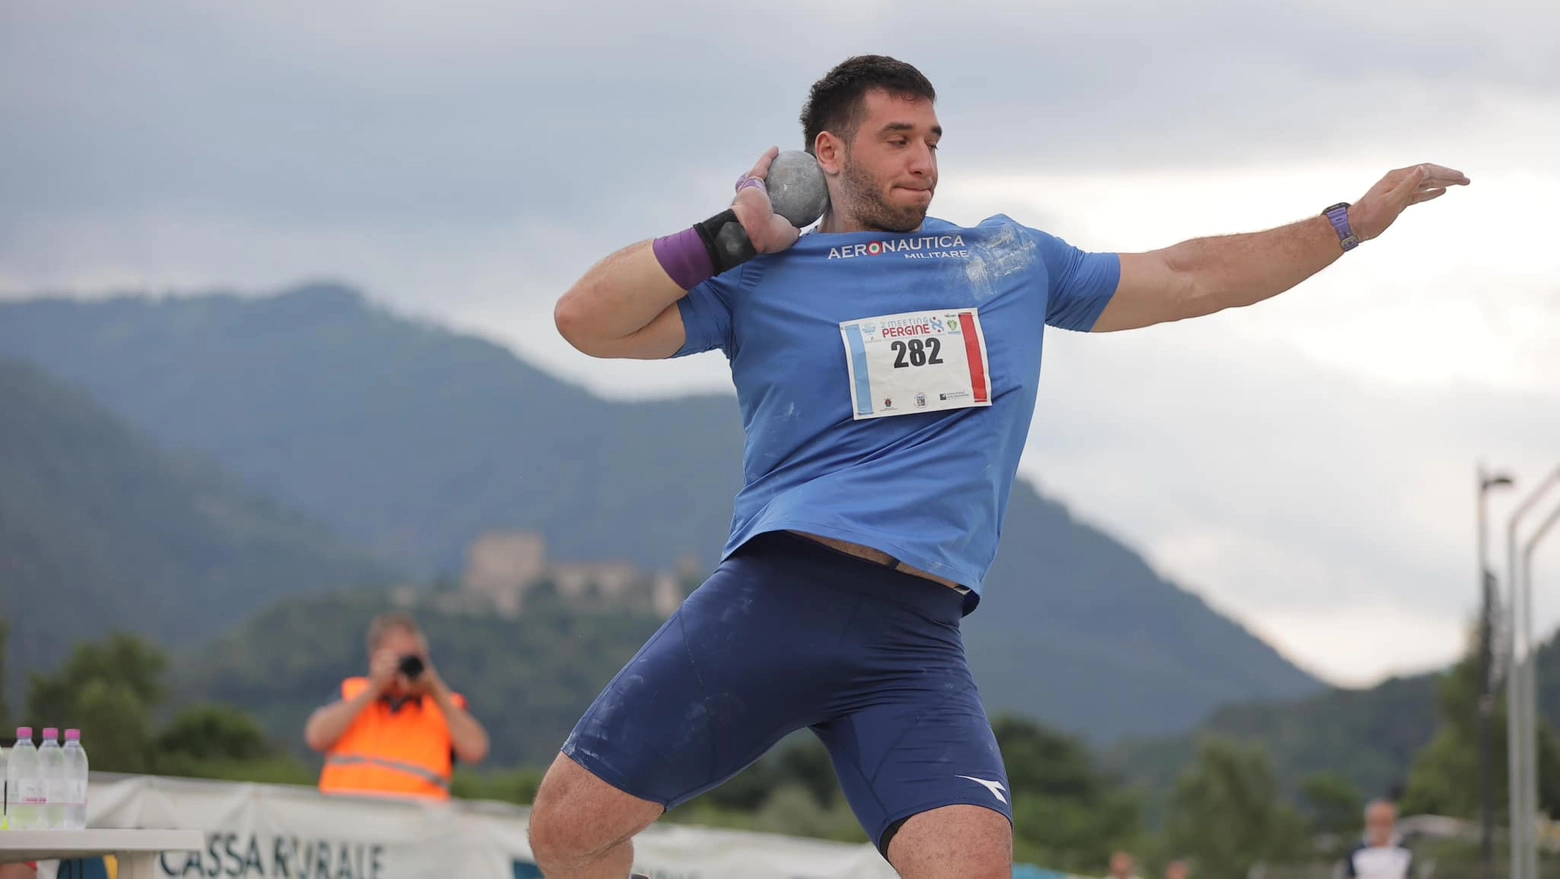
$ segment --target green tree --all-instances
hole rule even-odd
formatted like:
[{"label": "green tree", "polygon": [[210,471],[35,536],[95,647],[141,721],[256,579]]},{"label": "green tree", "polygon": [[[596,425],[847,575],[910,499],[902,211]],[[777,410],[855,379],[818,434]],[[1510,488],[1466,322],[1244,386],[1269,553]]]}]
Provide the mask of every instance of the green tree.
[{"label": "green tree", "polygon": [[154,740],[151,751],[154,772],[165,775],[290,784],[313,784],[318,774],[268,738],[257,721],[239,709],[219,704],[203,704],[188,708],[175,717]]},{"label": "green tree", "polygon": [[808,733],[800,733],[787,740],[726,783],[699,797],[702,804],[717,809],[750,812],[758,812],[770,798],[783,788],[794,788],[809,795],[817,808],[826,809],[843,800],[828,752],[817,738]]},{"label": "green tree", "polygon": [[[1480,695],[1478,657],[1469,654],[1437,681],[1436,704],[1440,725],[1433,739],[1415,755],[1401,807],[1404,814],[1434,814],[1473,819],[1481,814],[1478,703]],[[1560,741],[1551,725],[1541,719],[1537,733],[1540,807],[1553,815],[1560,814]],[[1491,777],[1497,820],[1506,820],[1508,797],[1507,707],[1503,696],[1496,699],[1491,711]]]},{"label": "green tree", "polygon": [[61,669],[54,675],[31,674],[25,715],[33,726],[78,727],[96,769],[139,773],[151,769],[152,711],[166,693],[161,679],[168,662],[160,649],[135,636],[116,633],[107,637],[103,643],[80,643]]},{"label": "green tree", "polygon": [[1047,729],[1025,719],[1000,715],[992,722],[1007,771],[1014,812],[1015,859],[1056,869],[1077,871],[1102,869],[1114,848],[1136,844],[1142,835],[1142,809],[1138,797],[1118,786],[1098,768],[1088,748],[1078,740]]},{"label": "green tree", "polygon": [[867,840],[841,793],[827,750],[812,734],[800,733],[776,748],[725,784],[697,798],[672,814],[671,821],[856,842]]},{"label": "green tree", "polygon": [[1316,840],[1318,847],[1317,854],[1335,862],[1357,841],[1363,826],[1364,797],[1356,786],[1344,774],[1329,771],[1309,775],[1300,782],[1299,793],[1309,834]]},{"label": "green tree", "polygon": [[152,725],[150,708],[137,697],[134,690],[103,678],[92,678],[85,681],[76,692],[64,713],[67,725],[80,729],[84,746],[88,748],[92,768],[116,772],[139,773],[152,771],[151,753]]},{"label": "green tree", "polygon": [[1336,772],[1324,772],[1311,775],[1301,781],[1299,791],[1304,807],[1309,829],[1313,834],[1352,837],[1358,834],[1363,824],[1364,797],[1350,780]]},{"label": "green tree", "polygon": [[1180,776],[1167,803],[1166,838],[1169,848],[1196,859],[1199,874],[1214,877],[1242,877],[1258,862],[1283,862],[1303,856],[1307,846],[1304,822],[1298,813],[1282,802],[1279,787],[1267,752],[1259,745],[1246,745],[1227,739],[1209,736],[1200,743],[1195,765]]},{"label": "green tree", "polygon": [[267,738],[265,732],[253,718],[241,711],[226,705],[206,704],[188,708],[173,719],[156,738],[155,745],[159,761],[169,757],[181,755],[201,760],[249,760],[273,756],[277,749]]},{"label": "green tree", "polygon": [[312,773],[269,741],[259,723],[238,709],[206,703],[184,710],[161,733],[154,733],[153,714],[165,697],[166,656],[157,647],[134,636],[112,633],[101,643],[80,643],[60,670],[52,675],[33,675],[27,701],[27,716],[35,726],[79,727],[94,769],[134,773],[148,772],[205,777],[300,782],[308,782]]},{"label": "green tree", "polygon": [[54,675],[31,674],[26,713],[34,725],[45,724],[52,726],[74,725],[76,702],[81,691],[91,681],[100,680],[147,707],[154,707],[166,696],[162,678],[167,666],[167,658],[160,649],[138,636],[113,632],[101,643],[80,643],[61,669]]}]

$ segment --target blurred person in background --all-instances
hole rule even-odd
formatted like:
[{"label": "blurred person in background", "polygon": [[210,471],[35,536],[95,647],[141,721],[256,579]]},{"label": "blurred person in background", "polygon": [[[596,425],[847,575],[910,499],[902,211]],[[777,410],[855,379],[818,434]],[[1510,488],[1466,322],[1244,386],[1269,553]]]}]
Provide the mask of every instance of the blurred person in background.
[{"label": "blurred person in background", "polygon": [[1125,851],[1116,851],[1111,856],[1108,876],[1112,879],[1139,879],[1135,872],[1136,864],[1134,856]]},{"label": "blurred person in background", "polygon": [[1347,854],[1339,872],[1348,879],[1408,879],[1413,873],[1414,864],[1412,851],[1403,845],[1397,831],[1397,807],[1391,800],[1377,799],[1369,803],[1365,810],[1365,838]]},{"label": "blurred person in background", "polygon": [[489,739],[481,724],[468,712],[465,697],[449,688],[432,665],[426,640],[414,619],[406,613],[387,613],[374,619],[368,633],[369,675],[345,679],[331,702],[316,710],[306,724],[305,739],[309,747],[327,755],[319,783],[320,791],[330,794],[360,794],[448,800],[455,763],[477,764],[487,756]]}]

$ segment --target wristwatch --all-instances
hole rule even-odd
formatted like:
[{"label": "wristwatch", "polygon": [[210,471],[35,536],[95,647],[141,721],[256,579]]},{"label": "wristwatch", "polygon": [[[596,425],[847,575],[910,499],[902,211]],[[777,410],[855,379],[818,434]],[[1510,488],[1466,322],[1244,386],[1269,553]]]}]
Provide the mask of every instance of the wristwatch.
[{"label": "wristwatch", "polygon": [[1323,211],[1323,215],[1327,217],[1336,231],[1343,249],[1346,252],[1355,248],[1360,244],[1360,239],[1353,231],[1350,225],[1348,211],[1351,204],[1344,202],[1328,207]]}]

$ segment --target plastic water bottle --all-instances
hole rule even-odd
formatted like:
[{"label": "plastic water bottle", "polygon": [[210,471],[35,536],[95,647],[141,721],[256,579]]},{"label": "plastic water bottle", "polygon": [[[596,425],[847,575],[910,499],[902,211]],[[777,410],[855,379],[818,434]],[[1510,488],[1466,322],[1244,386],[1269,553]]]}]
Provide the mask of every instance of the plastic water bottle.
[{"label": "plastic water bottle", "polygon": [[64,823],[67,795],[63,753],[58,741],[59,733],[58,728],[45,728],[38,750],[39,774],[43,781],[45,799],[41,829],[50,830],[62,829]]},{"label": "plastic water bottle", "polygon": [[80,742],[80,730],[68,728],[65,732],[66,743],[63,749],[64,770],[67,792],[63,830],[84,830],[86,823],[89,768],[87,754]]},{"label": "plastic water bottle", "polygon": [[11,753],[7,766],[6,799],[10,830],[41,830],[45,797],[44,781],[41,777],[37,750],[32,741],[32,728],[21,727],[17,729],[17,742]]}]

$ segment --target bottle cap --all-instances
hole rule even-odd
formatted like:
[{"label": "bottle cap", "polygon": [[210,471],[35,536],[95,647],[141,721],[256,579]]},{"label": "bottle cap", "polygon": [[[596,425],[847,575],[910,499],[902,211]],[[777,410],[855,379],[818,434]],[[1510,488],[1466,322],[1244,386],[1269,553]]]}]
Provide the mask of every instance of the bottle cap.
[{"label": "bottle cap", "polygon": [[25,739],[30,740],[32,736],[33,731],[31,727],[19,727],[16,731],[16,736],[18,740]]},{"label": "bottle cap", "polygon": [[67,729],[65,732],[65,739],[68,741],[79,741],[81,737],[81,733],[79,729]]},{"label": "bottle cap", "polygon": [[58,739],[59,729],[50,727],[52,728],[44,728],[42,732],[43,738],[45,741]]}]

